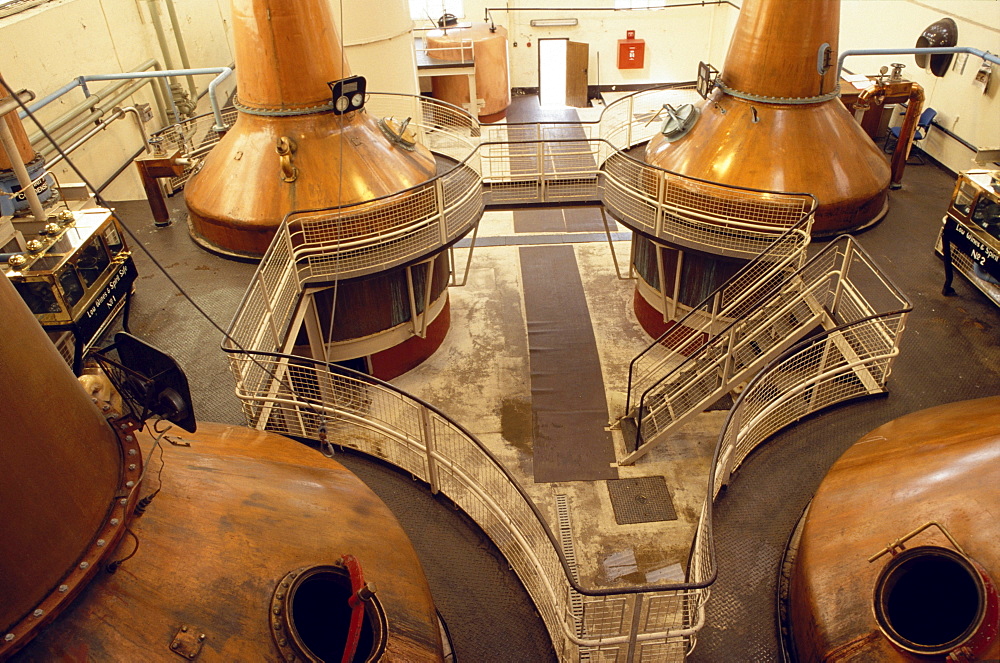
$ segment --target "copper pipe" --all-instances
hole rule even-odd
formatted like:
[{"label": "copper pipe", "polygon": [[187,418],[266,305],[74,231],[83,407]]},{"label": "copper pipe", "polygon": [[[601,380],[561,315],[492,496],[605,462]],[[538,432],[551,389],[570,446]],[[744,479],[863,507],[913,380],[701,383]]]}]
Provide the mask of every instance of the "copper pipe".
[{"label": "copper pipe", "polygon": [[913,83],[908,100],[907,109],[891,159],[891,189],[900,189],[903,174],[913,141],[919,119],[922,112],[925,95],[923,88],[918,83]]}]

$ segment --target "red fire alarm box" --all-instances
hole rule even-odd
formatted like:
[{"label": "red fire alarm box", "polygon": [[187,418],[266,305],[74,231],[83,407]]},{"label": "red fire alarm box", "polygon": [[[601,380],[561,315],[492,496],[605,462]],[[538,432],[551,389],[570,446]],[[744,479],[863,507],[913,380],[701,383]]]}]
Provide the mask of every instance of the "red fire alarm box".
[{"label": "red fire alarm box", "polygon": [[626,39],[618,40],[618,69],[642,69],[644,66],[644,59],[645,41],[642,39],[635,39],[635,31],[628,30]]}]

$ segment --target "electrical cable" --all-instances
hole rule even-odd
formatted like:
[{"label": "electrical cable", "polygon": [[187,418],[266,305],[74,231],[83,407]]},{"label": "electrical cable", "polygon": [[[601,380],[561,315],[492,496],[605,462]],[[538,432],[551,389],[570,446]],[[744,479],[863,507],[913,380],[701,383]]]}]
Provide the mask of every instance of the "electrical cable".
[{"label": "electrical cable", "polygon": [[[159,447],[159,455],[160,465],[157,475],[158,486],[154,491],[138,501],[134,510],[134,515],[139,516],[143,515],[145,511],[153,500],[162,489],[162,473],[165,465],[164,452],[161,442],[165,435],[173,426],[168,426],[164,431],[160,432],[151,450],[144,466],[142,475],[136,485],[140,485],[151,460],[153,452]],[[158,420],[154,426],[154,431],[157,431],[157,424],[163,420]]]},{"label": "electrical cable", "polygon": [[123,558],[110,562],[106,567],[107,573],[115,573],[121,565],[121,564],[130,559],[137,553],[140,544],[137,535],[127,526],[124,531],[133,538],[135,545],[132,551],[128,555]]},{"label": "electrical cable", "polygon": [[[333,337],[339,285],[340,250],[343,228],[343,179],[344,125],[346,114],[336,115],[339,130],[338,139],[338,161],[341,171],[338,179],[336,221],[336,242],[335,253],[337,257],[333,277],[333,289],[327,336],[323,339],[323,360],[329,364],[329,348],[333,341]],[[332,458],[335,454],[334,446],[328,440],[327,419],[324,412],[319,415],[321,421],[317,431],[320,444],[320,450],[323,455]],[[340,76],[344,77],[346,66],[344,23],[343,1],[339,8],[339,24],[341,32],[340,41]]]}]

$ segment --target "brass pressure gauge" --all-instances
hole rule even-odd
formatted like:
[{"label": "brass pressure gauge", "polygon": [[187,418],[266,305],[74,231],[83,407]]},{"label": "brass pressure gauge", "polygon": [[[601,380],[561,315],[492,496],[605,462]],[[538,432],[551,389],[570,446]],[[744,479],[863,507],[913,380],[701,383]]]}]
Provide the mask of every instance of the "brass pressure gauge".
[{"label": "brass pressure gauge", "polygon": [[328,82],[332,95],[332,107],[334,114],[341,114],[362,109],[364,104],[366,88],[366,79],[361,76],[354,76],[349,78]]}]

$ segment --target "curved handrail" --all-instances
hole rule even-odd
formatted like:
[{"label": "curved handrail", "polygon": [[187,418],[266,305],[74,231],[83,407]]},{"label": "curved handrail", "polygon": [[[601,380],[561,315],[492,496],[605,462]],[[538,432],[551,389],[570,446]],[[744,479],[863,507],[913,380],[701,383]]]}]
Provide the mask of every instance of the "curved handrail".
[{"label": "curved handrail", "polygon": [[[881,321],[905,316],[912,311],[912,305],[908,301],[906,306],[892,311],[871,315],[849,323],[827,330],[816,336],[801,341],[767,363],[747,384],[743,391],[738,395],[723,424],[710,467],[709,482],[709,497],[713,500],[718,491],[717,485],[720,460],[725,452],[727,438],[733,437],[733,425],[742,414],[742,409],[755,394],[756,390],[781,366],[789,363],[791,359],[800,355],[810,348],[853,329],[858,329],[875,321]],[[760,442],[727,468],[728,475],[738,468],[752,450],[762,445],[771,436],[803,417],[834,405],[864,396],[864,394],[857,394],[842,399],[834,400],[803,414],[769,431],[760,438]],[[789,397],[799,395],[811,386],[815,386],[825,376],[843,374],[844,371],[828,371],[824,374],[789,387],[786,391],[779,394],[784,398],[777,399],[771,404],[772,408]],[[876,355],[872,359],[893,358],[898,355],[898,346],[883,355]],[[849,370],[854,367],[848,366],[844,369]],[[884,377],[888,378],[889,370]]]},{"label": "curved handrail", "polygon": [[[366,237],[352,236],[350,248],[358,253],[391,239],[408,241],[407,251],[387,262],[372,253],[372,265],[365,266],[362,259],[337,277],[346,278],[411,262],[450,244],[472,229],[481,214],[482,202],[469,200],[483,191],[485,152],[496,146],[537,144],[580,143],[580,139],[492,141],[483,135],[484,129],[497,130],[500,125],[480,125],[478,120],[459,107],[426,97],[393,93],[370,93],[367,102],[368,113],[392,112],[414,116],[410,123],[437,154],[445,154],[453,163],[430,179],[403,190],[353,204],[294,210],[284,216],[290,222],[308,215],[364,216],[379,208],[389,213],[397,202],[411,197],[432,196],[437,199],[433,209],[417,214],[385,214],[391,218],[399,218],[403,223],[381,227]],[[711,209],[722,203],[736,203],[736,207],[754,200],[769,205],[783,196],[800,198],[804,195],[716,184],[699,178],[687,177],[641,161],[620,151],[649,137],[630,131],[625,142],[608,138],[624,127],[640,125],[631,112],[638,106],[651,112],[662,106],[662,95],[677,92],[676,88],[663,87],[634,93],[608,105],[595,123],[564,123],[568,126],[597,126],[602,136],[584,139],[594,156],[593,165],[580,170],[575,176],[593,176],[596,183],[604,182],[604,202],[617,218],[637,232],[658,236],[656,231],[617,213],[616,201],[623,197],[651,206],[663,221],[663,239],[702,243],[726,252],[729,242],[740,243],[739,255],[752,249],[751,258],[764,242],[798,221],[798,217],[783,226],[759,221],[753,213],[743,219]],[[169,135],[178,147],[190,154],[205,155],[218,139],[218,134],[206,130],[206,137],[193,142],[184,138],[198,133],[199,122],[211,121],[212,115],[206,114],[161,130],[160,134]],[[636,177],[670,183],[659,188],[663,191],[674,186],[699,192],[693,206],[670,200],[654,200],[624,176],[626,170]],[[322,241],[314,248],[295,239],[296,258],[338,246],[346,248],[342,240]],[[430,229],[458,209],[462,217],[438,236]],[[505,133],[522,126],[544,126],[536,123],[502,125]],[[502,181],[521,182],[520,176],[507,173]],[[623,124],[610,124],[621,118],[625,112]],[[431,144],[443,137],[447,144]],[[442,201],[442,190],[451,199]]]},{"label": "curved handrail", "polygon": [[[344,376],[353,380],[391,392],[402,400],[409,401],[437,416],[458,432],[490,459],[499,471],[503,473],[536,516],[559,557],[569,582],[575,591],[588,596],[606,596],[623,593],[634,594],[647,592],[698,589],[707,586],[711,582],[651,584],[605,588],[589,588],[581,585],[574,579],[558,538],[548,525],[545,517],[521,484],[484,444],[473,434],[438,408],[420,398],[376,377],[334,363],[302,356],[266,351],[244,349],[222,346],[222,350],[228,354],[271,358],[293,362],[297,366],[307,363],[320,367],[331,374]],[[303,399],[303,404],[314,407],[327,407],[322,403],[310,403],[308,399]],[[286,384],[293,394],[295,388]]]}]

